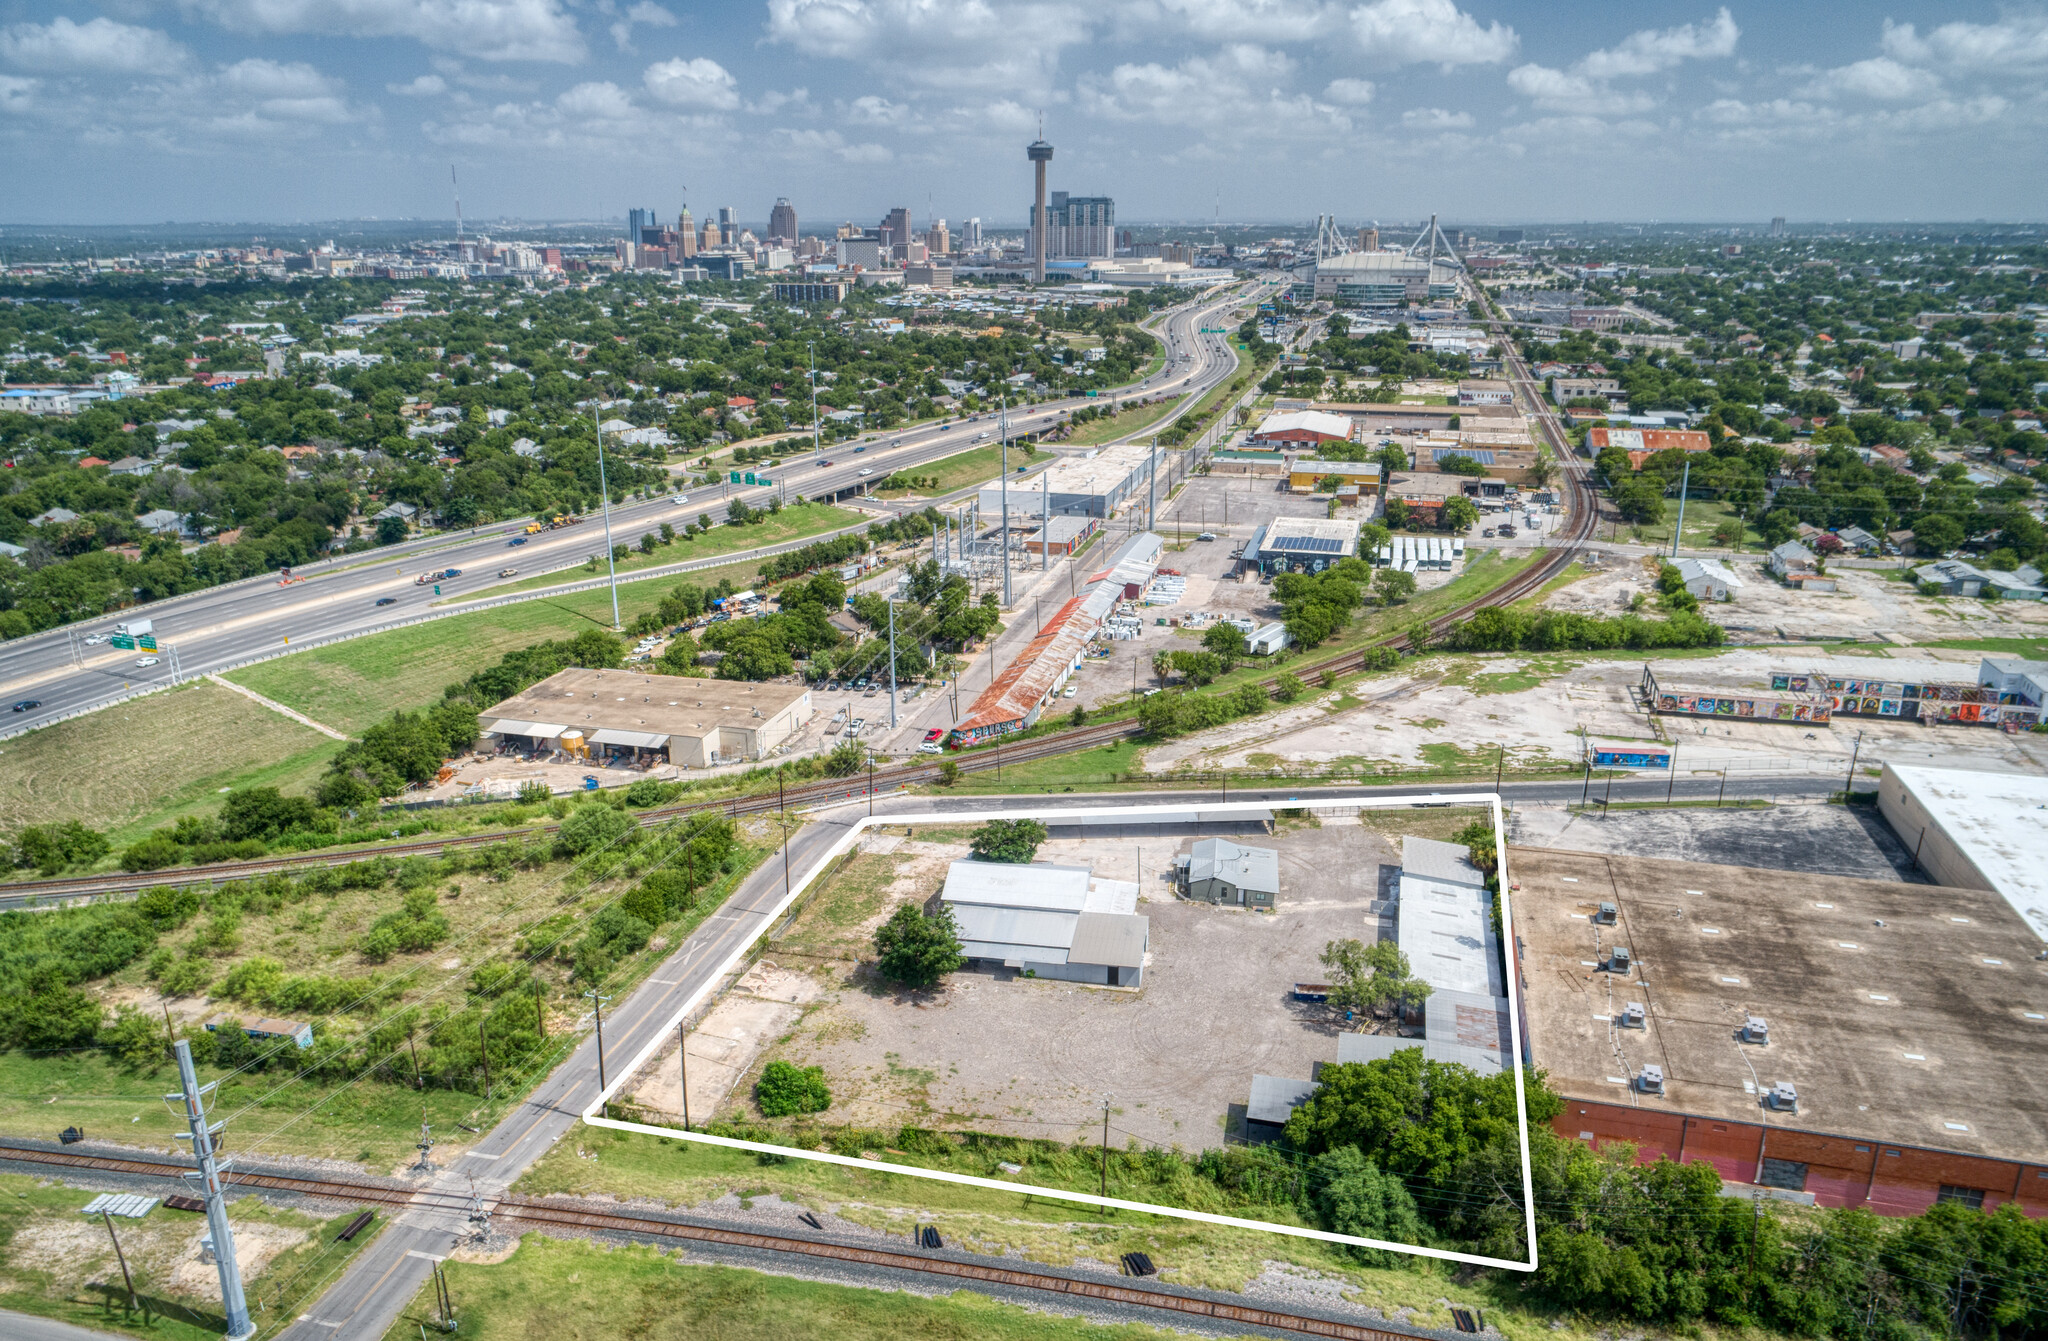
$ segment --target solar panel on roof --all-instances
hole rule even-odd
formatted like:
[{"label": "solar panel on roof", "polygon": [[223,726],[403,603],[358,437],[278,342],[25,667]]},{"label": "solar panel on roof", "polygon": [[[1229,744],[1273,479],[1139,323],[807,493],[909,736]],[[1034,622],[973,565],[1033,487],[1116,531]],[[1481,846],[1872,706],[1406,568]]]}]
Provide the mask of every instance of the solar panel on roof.
[{"label": "solar panel on roof", "polygon": [[1280,536],[1272,540],[1270,548],[1275,549],[1288,548],[1310,552],[1339,552],[1342,548],[1342,542],[1333,538],[1310,536]]},{"label": "solar panel on roof", "polygon": [[1433,450],[1433,459],[1440,463],[1447,456],[1453,455],[1462,456],[1483,465],[1492,465],[1494,461],[1494,452],[1487,450],[1459,447],[1457,448],[1438,448]]}]

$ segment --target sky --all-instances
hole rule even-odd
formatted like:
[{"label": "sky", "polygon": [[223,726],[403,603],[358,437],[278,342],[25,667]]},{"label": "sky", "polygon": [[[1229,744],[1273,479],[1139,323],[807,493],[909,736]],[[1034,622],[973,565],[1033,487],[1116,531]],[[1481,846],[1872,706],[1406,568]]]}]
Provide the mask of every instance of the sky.
[{"label": "sky", "polygon": [[915,217],[1015,226],[1024,218],[1031,184],[1023,149],[1043,119],[1054,190],[1114,196],[1122,222],[1297,222],[1328,212],[1348,227],[1440,213],[1447,222],[2041,220],[2048,211],[2048,7],[1987,3],[1508,0],[502,0],[0,0],[0,223],[134,223],[451,217],[453,168],[467,218],[585,219],[730,206],[756,227],[785,195],[807,229],[907,206]]}]

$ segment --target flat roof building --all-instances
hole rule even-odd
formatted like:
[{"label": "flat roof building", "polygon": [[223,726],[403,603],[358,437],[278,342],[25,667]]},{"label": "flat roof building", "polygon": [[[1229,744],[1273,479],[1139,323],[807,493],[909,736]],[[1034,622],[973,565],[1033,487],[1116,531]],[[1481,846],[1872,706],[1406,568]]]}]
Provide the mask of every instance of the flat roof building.
[{"label": "flat roof building", "polygon": [[1280,518],[1260,528],[1247,545],[1242,559],[1264,573],[1292,572],[1320,572],[1344,558],[1357,557],[1360,522],[1354,518]]},{"label": "flat roof building", "polygon": [[[1047,510],[1053,516],[1080,515],[1106,519],[1133,497],[1144,498],[1150,471],[1154,469],[1152,448],[1144,444],[1132,443],[1105,447],[1084,457],[1063,457],[1047,467],[1041,478],[1013,482],[1007,490],[1009,511],[1013,526],[1036,523]],[[979,492],[979,504],[984,518],[1000,518],[1005,490],[997,485],[983,485]]]},{"label": "flat roof building", "polygon": [[1356,486],[1365,491],[1377,491],[1381,473],[1380,463],[1375,462],[1328,461],[1312,458],[1300,458],[1291,462],[1288,468],[1290,489],[1315,491],[1327,477],[1335,476],[1341,483]]},{"label": "flat roof building", "polygon": [[1315,410],[1304,410],[1269,414],[1247,438],[1247,445],[1283,446],[1288,445],[1313,446],[1332,441],[1349,441],[1355,434],[1355,424],[1348,416]]},{"label": "flat roof building", "polygon": [[1921,867],[1941,885],[1995,892],[2043,940],[2048,942],[2048,792],[2048,779],[2037,775],[1884,764],[1878,792],[1879,810],[1902,840],[1915,849]]},{"label": "flat roof building", "polygon": [[941,899],[954,918],[965,955],[971,960],[995,963],[1037,977],[1109,986],[1140,987],[1149,938],[1149,919],[1136,913],[1138,884],[1094,877],[1090,867],[1043,863],[1021,864],[961,860],[951,863]]},{"label": "flat roof building", "polygon": [[479,714],[481,732],[504,748],[545,749],[588,746],[593,753],[650,753],[687,768],[763,758],[792,738],[812,716],[811,692],[806,686],[573,668],[557,673]]},{"label": "flat roof building", "polygon": [[[2048,1212],[2048,1179],[2035,1177],[2048,1161],[2048,1068],[2025,1063],[2048,1044],[2048,970],[2038,961],[2041,933],[2000,894],[1985,890],[1518,847],[1509,854],[1530,1058],[1568,1103],[1553,1127],[1568,1140],[1634,1142],[1640,1159],[1710,1160],[1724,1178],[1889,1214],[1915,1214],[1941,1198],[1990,1207],[2017,1196],[2036,1214]],[[1658,1067],[1661,1083],[1647,1091],[1640,1080],[1645,1066]]]}]

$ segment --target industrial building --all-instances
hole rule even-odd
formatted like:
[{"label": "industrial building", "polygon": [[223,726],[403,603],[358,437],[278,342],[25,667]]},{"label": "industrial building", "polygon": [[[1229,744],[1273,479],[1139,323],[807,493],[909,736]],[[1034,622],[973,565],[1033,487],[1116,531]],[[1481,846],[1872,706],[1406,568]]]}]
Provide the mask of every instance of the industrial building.
[{"label": "industrial building", "polygon": [[[2015,1199],[2032,1215],[2048,1214],[2048,1068],[2021,1064],[2048,1043],[2048,991],[2041,973],[2042,925],[1997,891],[1517,847],[1510,853],[1528,1055],[1567,1102],[1555,1132],[1597,1146],[1627,1141],[1641,1160],[1708,1161],[1724,1180],[1814,1203],[1910,1216],[1941,1200],[1989,1209]],[[2022,818],[2044,798],[1992,781],[1966,788],[1922,777],[1899,831],[1912,842],[1929,804],[1944,811],[1921,851],[1953,844],[1979,870],[2040,858],[2042,829],[2003,836],[1998,817]],[[1966,863],[1945,850],[1936,859],[1967,875]],[[1979,807],[1994,811],[1972,826],[1961,817]]]},{"label": "industrial building", "polygon": [[1010,486],[984,485],[979,492],[979,504],[983,517],[1000,517],[1006,491],[1012,521],[1023,525],[1049,511],[1052,516],[1075,515],[1106,519],[1130,499],[1144,500],[1152,471],[1157,467],[1152,447],[1134,443],[1106,447],[1085,456],[1065,456],[1049,465],[1039,478]]},{"label": "industrial building", "polygon": [[1457,399],[1459,406],[1497,406],[1508,407],[1513,405],[1512,385],[1505,380],[1487,379],[1464,379],[1458,383]]},{"label": "industrial building", "polygon": [[1886,762],[1879,781],[1879,811],[1904,843],[1912,848],[1920,868],[1941,885],[1994,892],[2044,941],[2048,941],[2048,820],[2048,779],[2036,775],[1894,765]]},{"label": "industrial building", "polygon": [[1115,987],[1141,987],[1149,939],[1149,919],[1136,913],[1138,884],[1094,877],[1090,867],[1036,863],[1025,865],[960,859],[951,864],[939,901],[951,912],[966,958],[987,965],[999,965],[1036,977]]},{"label": "industrial building", "polygon": [[1325,442],[1352,440],[1356,432],[1354,423],[1348,416],[1316,410],[1300,410],[1269,414],[1244,441],[1247,448],[1314,448]]},{"label": "industrial building", "polygon": [[1295,572],[1320,572],[1345,558],[1357,557],[1360,522],[1354,518],[1281,518],[1260,527],[1247,543],[1240,560],[1262,573]]},{"label": "industrial building", "polygon": [[659,760],[685,767],[700,767],[763,758],[795,736],[812,716],[811,692],[805,686],[644,674],[630,671],[571,668],[557,673],[479,714],[484,746],[510,750],[561,751],[578,756]]},{"label": "industrial building", "polygon": [[1027,553],[1042,554],[1069,555],[1084,547],[1088,541],[1100,528],[1100,521],[1090,516],[1061,515],[1052,517],[1042,526],[1032,531],[1022,542],[1022,547]]},{"label": "industrial building", "polygon": [[1594,427],[1587,432],[1586,455],[1597,457],[1599,453],[1610,448],[1617,448],[1631,454],[1632,465],[1639,469],[1642,460],[1658,452],[1672,450],[1694,453],[1707,452],[1712,445],[1708,433],[1698,430]]},{"label": "industrial building", "polygon": [[1279,853],[1273,849],[1240,845],[1226,838],[1209,838],[1196,841],[1188,854],[1179,859],[1175,876],[1181,896],[1201,902],[1270,909],[1276,906],[1279,890]]},{"label": "industrial building", "polygon": [[1288,467],[1289,487],[1298,492],[1316,491],[1328,477],[1335,476],[1342,485],[1355,486],[1363,492],[1377,493],[1381,472],[1379,462],[1327,461],[1304,456],[1291,462]]}]

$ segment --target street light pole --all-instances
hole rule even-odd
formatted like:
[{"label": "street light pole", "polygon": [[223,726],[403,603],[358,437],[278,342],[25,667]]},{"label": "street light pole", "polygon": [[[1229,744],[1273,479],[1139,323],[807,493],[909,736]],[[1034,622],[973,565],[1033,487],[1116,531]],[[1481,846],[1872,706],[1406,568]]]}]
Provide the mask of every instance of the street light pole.
[{"label": "street light pole", "polygon": [[1010,542],[1009,515],[1007,501],[1007,440],[1008,436],[1006,395],[1000,399],[1001,410],[999,418],[1001,447],[1001,488],[1002,538],[999,547],[1003,569],[1003,604],[1007,610],[1012,603],[1011,574],[1008,547]]},{"label": "street light pole", "polygon": [[615,560],[609,512],[609,495],[602,438],[601,404],[593,401],[593,424],[596,435],[600,475],[601,499],[605,537],[607,566],[609,575],[614,617],[613,632],[622,631],[617,594]]},{"label": "street light pole", "polygon": [[1852,749],[1852,757],[1845,782],[1845,805],[1849,802],[1853,791],[1853,782],[1857,763],[1860,756],[1860,745],[1863,734],[1860,730]]}]

